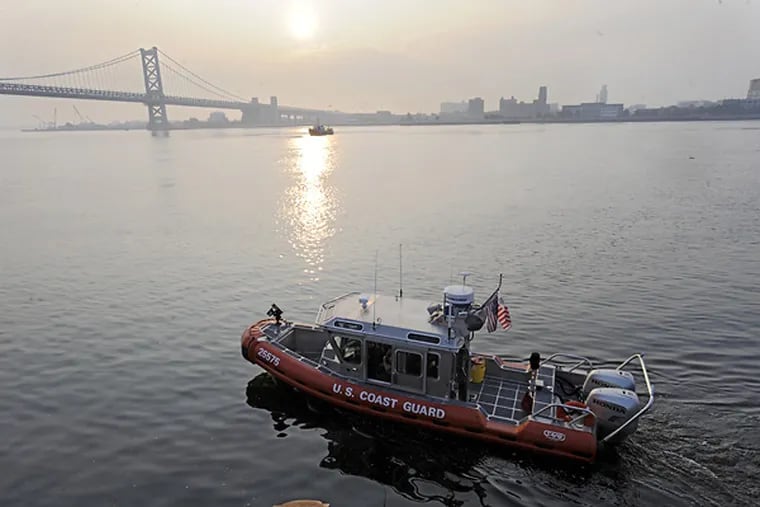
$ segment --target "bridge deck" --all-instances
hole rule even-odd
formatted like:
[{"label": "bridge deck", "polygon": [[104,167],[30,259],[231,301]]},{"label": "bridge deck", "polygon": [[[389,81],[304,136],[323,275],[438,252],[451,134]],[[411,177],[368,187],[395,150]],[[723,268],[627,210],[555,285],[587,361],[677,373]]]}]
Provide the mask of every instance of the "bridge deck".
[{"label": "bridge deck", "polygon": [[[9,82],[0,82],[0,95],[7,95],[61,98],[138,103],[147,105],[162,103],[166,105],[220,109],[245,110],[255,109],[262,106],[270,107],[266,104],[258,104],[243,102],[195,98],[170,95],[165,95],[161,98],[144,93],[120,91],[38,85],[33,85]],[[289,106],[279,106],[278,111],[285,113],[331,114],[330,112]]]}]

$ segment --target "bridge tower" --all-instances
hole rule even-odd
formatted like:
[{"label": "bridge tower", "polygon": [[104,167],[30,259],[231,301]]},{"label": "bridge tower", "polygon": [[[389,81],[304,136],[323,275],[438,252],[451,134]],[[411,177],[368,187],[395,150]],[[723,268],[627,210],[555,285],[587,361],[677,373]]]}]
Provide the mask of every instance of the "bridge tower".
[{"label": "bridge tower", "polygon": [[169,125],[167,116],[161,77],[158,55],[158,50],[155,46],[150,49],[140,49],[144,79],[146,98],[146,104],[148,108],[149,118],[148,128],[152,131],[167,130]]}]

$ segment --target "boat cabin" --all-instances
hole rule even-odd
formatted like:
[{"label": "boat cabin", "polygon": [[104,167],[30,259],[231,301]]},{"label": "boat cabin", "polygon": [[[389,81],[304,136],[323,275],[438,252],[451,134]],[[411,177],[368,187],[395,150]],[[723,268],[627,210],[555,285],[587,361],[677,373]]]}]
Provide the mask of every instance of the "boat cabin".
[{"label": "boat cabin", "polygon": [[[332,300],[322,305],[317,317],[317,325],[327,333],[327,339],[317,363],[341,375],[371,384],[389,386],[414,393],[443,398],[459,395],[466,399],[466,385],[466,379],[469,368],[469,335],[447,325],[447,315],[455,318],[458,309],[448,298],[443,305],[433,305],[421,300],[384,296],[366,296],[353,292]],[[460,386],[454,385],[452,381],[463,367]]]}]

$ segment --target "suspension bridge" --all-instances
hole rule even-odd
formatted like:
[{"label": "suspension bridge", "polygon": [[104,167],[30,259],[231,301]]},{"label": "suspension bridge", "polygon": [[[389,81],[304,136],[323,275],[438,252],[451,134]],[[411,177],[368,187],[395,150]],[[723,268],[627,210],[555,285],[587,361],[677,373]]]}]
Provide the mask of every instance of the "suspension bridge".
[{"label": "suspension bridge", "polygon": [[[255,98],[248,100],[208,81],[156,47],[148,49],[143,48],[97,64],[68,71],[28,76],[10,77],[0,77],[0,95],[30,96],[133,103],[147,105],[148,115],[147,129],[154,131],[168,130],[171,126],[166,111],[167,106],[181,106],[242,111],[241,122],[246,125],[278,124],[284,119],[297,119],[312,121],[319,117],[327,120],[338,112],[278,105],[276,97],[272,97],[269,104],[261,103]],[[138,81],[137,64],[138,59],[141,64],[142,71]]]}]

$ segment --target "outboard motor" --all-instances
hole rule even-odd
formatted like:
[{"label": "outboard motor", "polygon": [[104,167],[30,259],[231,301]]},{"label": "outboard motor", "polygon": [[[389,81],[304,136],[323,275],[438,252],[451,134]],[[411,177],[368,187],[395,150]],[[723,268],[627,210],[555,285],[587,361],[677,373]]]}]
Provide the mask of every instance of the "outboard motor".
[{"label": "outboard motor", "polygon": [[[637,394],[633,391],[608,387],[604,387],[591,390],[585,401],[588,408],[597,416],[597,438],[602,439],[623,425],[640,410],[641,404]],[[635,431],[638,424],[637,419],[611,439],[610,443],[619,443]]]},{"label": "outboard motor", "polygon": [[[598,369],[590,372],[583,385],[582,390],[586,405],[593,411],[597,419],[597,435],[600,440],[624,424],[640,410],[641,404],[636,392],[635,380],[631,372],[613,369]],[[634,421],[610,441],[613,442],[620,442],[635,431],[638,421]]]},{"label": "outboard motor", "polygon": [[635,392],[636,390],[634,377],[630,372],[612,369],[597,369],[591,371],[587,376],[583,385],[582,390],[583,396],[586,398],[593,389],[603,387],[613,387],[621,389],[628,390]]}]

